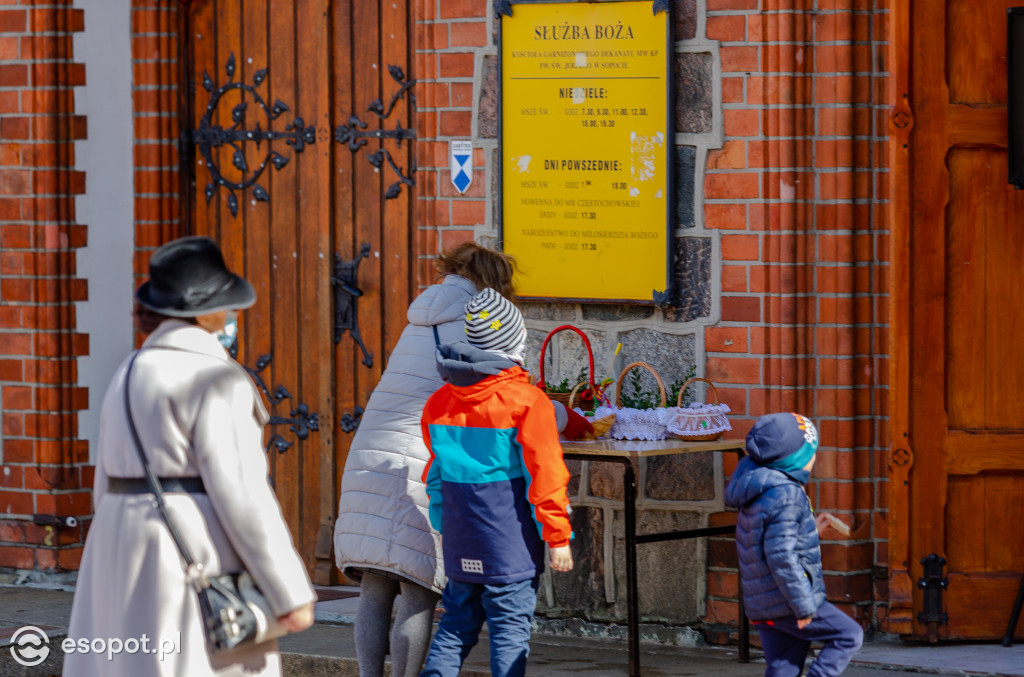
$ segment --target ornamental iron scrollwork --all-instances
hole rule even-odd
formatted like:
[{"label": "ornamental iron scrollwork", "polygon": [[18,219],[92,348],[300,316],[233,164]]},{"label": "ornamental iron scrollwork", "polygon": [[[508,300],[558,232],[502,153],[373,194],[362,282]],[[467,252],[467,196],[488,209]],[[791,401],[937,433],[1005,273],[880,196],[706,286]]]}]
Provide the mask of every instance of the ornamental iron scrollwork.
[{"label": "ornamental iron scrollwork", "polygon": [[346,433],[351,433],[356,431],[361,421],[362,414],[364,413],[364,409],[362,407],[356,406],[351,413],[346,413],[340,417],[339,428]]},{"label": "ornamental iron scrollwork", "polygon": [[[346,124],[340,125],[334,129],[334,138],[336,142],[347,145],[350,151],[354,154],[367,144],[367,139],[394,139],[400,149],[403,140],[416,138],[416,131],[402,126],[400,122],[396,122],[395,129],[368,130],[368,124],[353,114]],[[411,159],[408,173],[403,172],[387,149],[381,148],[367,157],[368,161],[379,171],[386,161],[398,179],[389,186],[385,194],[385,199],[393,199],[400,196],[402,184],[412,187],[416,185],[413,175],[417,170],[415,156]],[[416,81],[412,79],[406,80],[405,75],[400,67],[392,65],[388,67],[389,74],[401,87],[392,97],[386,107],[379,97],[366,109],[384,121],[390,116],[399,100],[407,95],[410,105],[415,105],[415,97],[410,91]]]},{"label": "ornamental iron scrollwork", "polygon": [[[289,430],[300,440],[306,440],[311,432],[319,429],[319,417],[317,413],[309,411],[308,407],[305,403],[301,403],[289,412],[290,418],[278,416],[271,416],[268,424],[273,426],[289,424]],[[269,451],[270,446],[274,446],[279,453],[283,453],[291,447],[293,443],[286,440],[278,434],[274,434],[268,443],[266,450]]]},{"label": "ornamental iron scrollwork", "polygon": [[334,272],[330,279],[334,289],[334,345],[339,343],[345,331],[350,331],[353,338],[363,354],[362,363],[367,367],[373,367],[373,354],[368,351],[362,340],[358,324],[357,300],[364,294],[358,286],[358,267],[361,260],[369,256],[371,245],[365,242],[361,247],[359,254],[354,258],[344,262],[337,252],[334,256]]},{"label": "ornamental iron scrollwork", "polygon": [[[285,131],[269,130],[269,124],[291,109],[279,99],[268,105],[256,90],[267,78],[268,68],[254,72],[252,85],[235,80],[235,55],[230,53],[225,68],[229,82],[216,88],[212,79],[204,68],[202,86],[211,96],[198,128],[191,133],[191,142],[197,146],[212,178],[205,188],[206,201],[208,205],[222,185],[229,191],[227,203],[232,216],[238,216],[238,193],[251,187],[255,201],[269,201],[268,191],[257,182],[269,165],[278,171],[288,164],[289,158],[269,148],[269,141],[282,140],[298,154],[317,140],[315,126],[305,124],[303,118],[297,116],[285,127]],[[231,112],[232,127],[227,128],[213,124],[213,116],[222,98],[233,89],[242,92],[242,101],[234,106]],[[242,181],[232,181],[223,176],[214,159],[214,150],[226,145],[233,147],[232,165],[242,173]],[[258,151],[263,141],[268,142],[268,149],[259,166],[251,172],[242,147],[247,142],[255,142]],[[266,116],[268,129],[263,129],[258,120],[253,129],[247,129],[244,124],[249,103],[244,99],[247,93]]]},{"label": "ornamental iron scrollwork", "polygon": [[[271,415],[267,425],[271,426],[288,425],[290,430],[300,440],[305,440],[309,437],[310,431],[319,431],[319,415],[315,412],[310,412],[308,406],[304,403],[300,403],[288,413],[291,418]],[[240,363],[253,380],[256,386],[267,398],[273,406],[292,397],[288,390],[282,385],[278,385],[274,390],[273,395],[260,374],[270,363],[272,359],[272,354],[264,354],[257,359],[255,369]],[[270,448],[274,447],[279,453],[283,453],[293,446],[293,442],[287,440],[279,434],[275,433],[266,444],[265,451],[269,452]],[[232,357],[237,358],[238,345],[237,338],[229,350]]]}]

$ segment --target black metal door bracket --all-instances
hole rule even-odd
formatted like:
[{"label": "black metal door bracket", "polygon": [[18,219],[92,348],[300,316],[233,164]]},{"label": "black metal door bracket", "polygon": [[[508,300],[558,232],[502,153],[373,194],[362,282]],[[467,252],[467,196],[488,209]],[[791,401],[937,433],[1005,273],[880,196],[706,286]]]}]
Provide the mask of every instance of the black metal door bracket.
[{"label": "black metal door bracket", "polygon": [[[304,403],[300,403],[288,413],[291,418],[271,415],[268,422],[269,426],[289,425],[289,429],[300,440],[306,440],[310,432],[319,430],[319,415],[315,412],[310,412],[308,406]],[[278,385],[271,394],[260,373],[272,362],[272,354],[265,354],[258,357],[255,369],[240,364],[252,378],[256,386],[267,398],[271,405],[276,405],[286,399],[291,399],[291,393],[282,385]],[[269,452],[270,448],[274,447],[279,453],[283,453],[293,446],[293,442],[287,440],[275,432],[267,443],[265,450]],[[238,345],[236,340],[228,351],[233,358],[237,358]]]},{"label": "black metal door bracket", "polygon": [[358,325],[357,301],[364,293],[357,285],[358,265],[362,259],[369,256],[370,244],[365,242],[361,247],[359,255],[349,261],[343,261],[338,253],[335,253],[334,272],[330,280],[334,288],[334,340],[335,346],[339,343],[344,332],[349,331],[365,357],[361,362],[368,367],[373,367],[373,354],[368,351],[362,341]]},{"label": "black metal door bracket", "polygon": [[943,605],[942,600],[943,592],[948,586],[948,579],[943,577],[943,568],[947,561],[936,553],[932,553],[920,560],[923,567],[923,577],[919,578],[917,585],[923,591],[923,611],[918,614],[918,622],[928,625],[929,640],[933,642],[937,641],[937,626],[948,622],[948,615],[942,611]]},{"label": "black metal door bracket", "polygon": [[352,433],[358,429],[364,409],[360,406],[356,406],[351,413],[346,413],[341,416],[339,425],[341,430],[346,433]]},{"label": "black metal door bracket", "polygon": [[[399,149],[403,140],[411,140],[416,138],[416,130],[403,127],[400,121],[396,122],[395,129],[384,129],[368,130],[368,124],[355,115],[351,115],[347,124],[340,125],[334,129],[334,141],[347,145],[353,155],[367,144],[367,139],[394,139]],[[389,186],[385,194],[385,199],[395,199],[400,195],[403,184],[413,188],[416,184],[413,174],[417,171],[415,154],[412,156],[408,173],[404,172],[395,161],[389,151],[381,147],[366,158],[379,172],[386,161],[398,180]],[[417,81],[413,79],[406,80],[403,70],[399,66],[389,65],[388,71],[392,79],[401,86],[391,98],[389,104],[385,107],[380,97],[374,100],[367,109],[383,121],[389,117],[400,99],[408,94],[410,107],[415,106],[415,97],[410,91]]]},{"label": "black metal door bracket", "polygon": [[[228,82],[217,88],[208,73],[204,69],[202,86],[211,96],[198,127],[185,137],[186,146],[196,145],[210,175],[210,182],[206,185],[204,193],[208,205],[222,185],[228,192],[227,204],[233,217],[237,216],[239,205],[237,193],[252,187],[254,200],[269,201],[269,192],[257,182],[270,164],[279,172],[291,159],[270,148],[269,141],[282,140],[297,153],[301,153],[306,145],[316,143],[316,129],[311,125],[307,126],[301,117],[297,117],[280,132],[268,128],[280,116],[289,110],[289,106],[277,99],[269,105],[256,90],[267,78],[268,68],[254,72],[252,85],[234,79],[236,68],[234,53],[230,53],[225,68]],[[215,124],[213,119],[219,103],[226,94],[234,90],[240,90],[242,99],[231,111],[232,126],[228,128]],[[214,156],[214,150],[226,145],[233,148],[232,165],[243,174],[241,181],[231,181],[222,174]],[[245,143],[254,142],[258,151],[263,141],[268,142],[268,148],[259,166],[254,169],[249,167],[243,147]],[[267,129],[263,129],[258,120],[253,128],[245,127],[247,106],[246,96],[250,97],[266,119]]]}]

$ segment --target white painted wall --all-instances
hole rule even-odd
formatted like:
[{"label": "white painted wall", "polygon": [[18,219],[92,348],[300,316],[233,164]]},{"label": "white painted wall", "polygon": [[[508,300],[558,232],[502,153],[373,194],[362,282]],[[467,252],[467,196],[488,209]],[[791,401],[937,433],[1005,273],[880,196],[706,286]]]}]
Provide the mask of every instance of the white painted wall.
[{"label": "white painted wall", "polygon": [[99,408],[108,383],[116,367],[132,348],[133,334],[131,315],[133,296],[134,213],[131,26],[131,0],[84,0],[86,30],[73,36],[75,60],[86,65],[86,86],[75,89],[75,113],[87,116],[88,139],[76,143],[76,169],[86,172],[86,193],[76,198],[77,223],[88,225],[88,244],[77,253],[78,276],[88,281],[88,301],[77,304],[78,331],[89,335],[90,355],[78,359],[79,385],[89,388],[89,410],[79,413],[79,437],[89,440],[93,460],[95,456],[99,424]]}]

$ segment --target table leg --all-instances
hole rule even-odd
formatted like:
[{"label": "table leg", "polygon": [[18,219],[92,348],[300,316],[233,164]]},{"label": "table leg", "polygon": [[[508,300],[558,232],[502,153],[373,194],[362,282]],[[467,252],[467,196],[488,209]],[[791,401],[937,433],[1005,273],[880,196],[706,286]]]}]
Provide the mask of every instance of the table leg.
[{"label": "table leg", "polygon": [[636,521],[636,489],[635,476],[631,460],[623,458],[624,468],[624,504],[627,590],[627,623],[629,650],[629,677],[640,677],[639,627],[637,556]]},{"label": "table leg", "polygon": [[624,457],[600,456],[577,453],[566,453],[565,458],[594,462],[621,462],[624,467],[623,483],[624,495],[624,518],[626,575],[628,667],[629,677],[640,677],[639,617],[638,600],[637,548],[638,538],[636,532],[636,480],[631,459]]}]

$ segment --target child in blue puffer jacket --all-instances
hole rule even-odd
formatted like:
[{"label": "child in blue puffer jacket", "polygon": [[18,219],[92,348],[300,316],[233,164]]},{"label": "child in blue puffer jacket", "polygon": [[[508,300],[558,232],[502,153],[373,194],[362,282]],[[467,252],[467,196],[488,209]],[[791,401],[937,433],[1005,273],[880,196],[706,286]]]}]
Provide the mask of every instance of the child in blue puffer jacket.
[{"label": "child in blue puffer jacket", "polygon": [[826,512],[814,517],[804,488],[813,467],[818,443],[817,431],[809,419],[796,413],[774,413],[759,418],[746,438],[746,457],[741,460],[726,489],[726,504],[738,509],[736,537],[742,593],[746,613],[759,630],[766,661],[766,677],[800,677],[812,642],[821,642],[825,645],[811,665],[806,677],[830,677],[841,674],[863,641],[863,630],[854,620],[826,601],[818,533],[833,520]]}]

